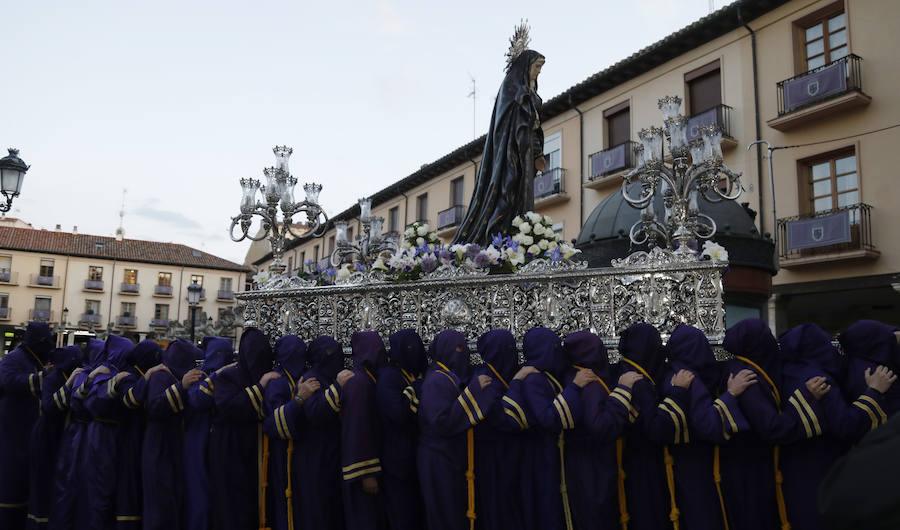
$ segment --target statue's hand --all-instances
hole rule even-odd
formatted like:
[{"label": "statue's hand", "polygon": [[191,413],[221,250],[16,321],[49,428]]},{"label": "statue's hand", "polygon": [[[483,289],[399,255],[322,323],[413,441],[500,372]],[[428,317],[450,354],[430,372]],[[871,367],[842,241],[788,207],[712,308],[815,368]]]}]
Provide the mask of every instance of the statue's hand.
[{"label": "statue's hand", "polygon": [[544,171],[546,168],[546,158],[543,156],[541,156],[536,159],[535,160],[535,169],[538,171]]}]

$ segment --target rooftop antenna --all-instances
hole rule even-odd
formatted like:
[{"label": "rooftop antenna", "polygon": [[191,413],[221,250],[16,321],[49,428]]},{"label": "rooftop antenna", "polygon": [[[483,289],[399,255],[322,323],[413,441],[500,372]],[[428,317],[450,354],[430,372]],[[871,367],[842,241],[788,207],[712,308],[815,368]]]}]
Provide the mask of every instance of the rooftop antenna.
[{"label": "rooftop antenna", "polygon": [[472,98],[473,102],[473,139],[477,139],[477,123],[476,100],[476,81],[474,77],[470,72],[469,75],[472,86],[471,90],[467,96]]},{"label": "rooftop antenna", "polygon": [[122,197],[122,201],[121,208],[119,212],[120,222],[118,227],[115,232],[116,240],[121,241],[124,237],[124,232],[125,234],[123,223],[124,225],[125,205],[125,200],[127,189],[123,188]]},{"label": "rooftop antenna", "polygon": [[709,12],[710,14],[714,12],[715,10],[715,0],[709,0]]}]

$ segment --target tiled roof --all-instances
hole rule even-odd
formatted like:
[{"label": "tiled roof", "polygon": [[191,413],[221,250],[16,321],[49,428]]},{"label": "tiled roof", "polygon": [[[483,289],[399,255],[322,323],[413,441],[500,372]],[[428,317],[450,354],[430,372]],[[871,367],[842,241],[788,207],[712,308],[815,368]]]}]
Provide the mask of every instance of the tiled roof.
[{"label": "tiled roof", "polygon": [[82,257],[193,267],[244,272],[249,270],[244,266],[181,244],[130,239],[117,240],[113,237],[34,229],[0,226],[0,249],[15,250]]}]

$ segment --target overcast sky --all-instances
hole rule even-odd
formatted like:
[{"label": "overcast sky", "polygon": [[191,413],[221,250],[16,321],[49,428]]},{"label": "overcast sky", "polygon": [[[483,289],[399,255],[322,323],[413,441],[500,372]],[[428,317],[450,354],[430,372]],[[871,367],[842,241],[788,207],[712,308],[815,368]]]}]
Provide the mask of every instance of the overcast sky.
[{"label": "overcast sky", "polygon": [[332,215],[474,139],[470,73],[477,81],[476,119],[478,136],[485,132],[503,70],[509,35],[522,17],[532,25],[532,47],[548,57],[540,78],[540,93],[545,100],[708,13],[710,0],[552,1],[453,1],[291,2],[245,1],[43,2],[4,0],[0,45],[4,62],[0,84],[0,146],[21,148],[21,157],[32,166],[10,216],[20,217],[38,228],[77,227],[80,233],[115,234],[123,189],[127,189],[124,224],[126,237],[183,243],[241,263],[248,244],[231,242],[225,230],[239,206],[239,177],[261,177],[262,167],[274,165],[272,146],[286,144],[295,148],[290,170],[302,183],[311,180],[324,184],[321,201]]}]

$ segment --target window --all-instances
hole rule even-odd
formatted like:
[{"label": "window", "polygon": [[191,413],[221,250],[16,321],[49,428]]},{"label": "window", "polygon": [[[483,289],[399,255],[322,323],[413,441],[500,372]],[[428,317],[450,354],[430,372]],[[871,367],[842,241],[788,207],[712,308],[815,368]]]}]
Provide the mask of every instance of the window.
[{"label": "window", "polygon": [[721,75],[720,64],[718,60],[685,74],[685,82],[687,86],[688,98],[688,110],[692,116],[713,108],[722,103],[721,96]]},{"label": "window", "polygon": [[306,257],[306,253],[305,251],[301,251],[300,256],[299,268],[304,269],[305,269]]},{"label": "window", "polygon": [[169,304],[155,304],[154,319],[161,320],[168,320],[169,308]]},{"label": "window", "polygon": [[132,302],[121,302],[121,316],[128,317],[134,317],[135,313],[136,304]]},{"label": "window", "polygon": [[172,273],[164,272],[160,272],[158,275],[158,286],[166,286],[171,287],[172,283]]},{"label": "window", "polygon": [[100,300],[85,300],[85,315],[98,315],[100,312]]},{"label": "window", "polygon": [[319,258],[319,245],[314,245],[313,252],[313,256],[312,260],[313,262],[317,262]]},{"label": "window", "polygon": [[11,271],[11,262],[12,256],[8,255],[0,255],[0,272],[6,273]]},{"label": "window", "polygon": [[293,270],[293,256],[292,256],[288,258],[287,270],[290,275]]},{"label": "window", "polygon": [[389,210],[389,218],[388,220],[389,232],[399,232],[400,225],[399,224],[399,206],[395,206]]},{"label": "window", "polygon": [[544,171],[545,173],[561,167],[561,132],[557,132],[547,137],[544,143],[544,154],[546,158],[546,167]]},{"label": "window", "polygon": [[231,292],[232,290],[232,278],[221,278],[220,281],[220,290],[226,292]]},{"label": "window", "polygon": [[809,203],[809,210],[812,214],[827,211],[837,208],[853,205],[859,203],[859,183],[855,150],[851,150],[827,155],[807,162],[806,166]]},{"label": "window", "polygon": [[135,269],[124,269],[124,279],[123,283],[133,285],[137,285],[137,277],[138,271]]},{"label": "window", "polygon": [[628,101],[622,103],[604,111],[604,116],[606,120],[607,136],[607,148],[615,146],[626,142],[630,140],[630,109]]},{"label": "window", "polygon": [[34,312],[36,313],[35,318],[38,312],[45,313],[49,319],[49,314],[51,307],[51,297],[43,297],[39,296],[35,298]]},{"label": "window", "polygon": [[40,259],[40,269],[39,276],[48,277],[52,277],[54,273],[54,260],[50,259]]},{"label": "window", "polygon": [[428,194],[427,193],[417,196],[416,203],[417,221],[426,221],[428,212]]},{"label": "window", "polygon": [[463,205],[464,197],[464,177],[459,177],[452,180],[450,184],[450,206],[456,206]]},{"label": "window", "polygon": [[328,254],[330,254],[334,251],[335,247],[335,236],[333,235],[329,237],[328,242]]},{"label": "window", "polygon": [[9,306],[9,304],[8,306],[9,297],[8,293],[0,293],[0,309],[7,310]]},{"label": "window", "polygon": [[348,226],[347,229],[347,237],[348,241],[354,241],[354,227],[352,226]]},{"label": "window", "polygon": [[192,284],[196,282],[199,286],[203,287],[203,276],[201,275],[191,275],[190,278],[190,284]]},{"label": "window", "polygon": [[94,281],[102,281],[103,277],[103,268],[98,266],[89,266],[89,280]]},{"label": "window", "polygon": [[803,24],[803,42],[807,71],[823,66],[848,55],[849,51],[847,35],[846,16],[844,12],[832,12],[810,23]]}]

